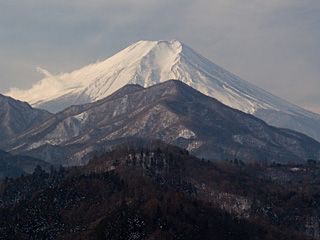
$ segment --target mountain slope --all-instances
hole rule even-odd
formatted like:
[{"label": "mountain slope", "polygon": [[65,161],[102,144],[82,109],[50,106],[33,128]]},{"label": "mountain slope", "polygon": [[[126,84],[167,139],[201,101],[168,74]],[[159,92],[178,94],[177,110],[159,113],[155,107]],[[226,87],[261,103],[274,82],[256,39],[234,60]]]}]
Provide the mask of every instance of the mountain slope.
[{"label": "mountain slope", "polygon": [[88,158],[88,154],[95,150],[107,149],[122,142],[129,141],[134,139],[161,140],[185,148],[197,156],[212,159],[238,158],[246,160],[304,161],[310,158],[320,160],[320,143],[302,134],[288,130],[275,128],[252,116],[226,106],[214,99],[206,96],[179,81],[168,81],[145,89],[137,85],[127,85],[105,99],[93,103],[77,106],[73,106],[53,116],[46,121],[15,138],[0,144],[0,148],[17,153],[22,153],[41,158],[51,163],[68,165],[83,164]]},{"label": "mountain slope", "polygon": [[7,139],[17,134],[22,132],[31,127],[41,122],[51,116],[52,114],[44,110],[37,109],[33,109],[30,105],[25,102],[18,101],[0,94],[0,141]]},{"label": "mountain slope", "polygon": [[102,62],[98,62],[72,72],[58,75],[53,75],[45,70],[40,69],[47,77],[27,91],[13,89],[7,94],[13,97],[27,101],[33,106],[56,112],[73,105],[91,102],[104,98],[127,84],[137,84],[146,87],[172,79],[177,79],[202,92],[217,99],[226,105],[256,116],[275,126],[288,128],[302,132],[320,141],[320,115],[308,111],[292,104],[265,91],[221,68],[179,41],[140,41],[130,46],[117,54]]}]

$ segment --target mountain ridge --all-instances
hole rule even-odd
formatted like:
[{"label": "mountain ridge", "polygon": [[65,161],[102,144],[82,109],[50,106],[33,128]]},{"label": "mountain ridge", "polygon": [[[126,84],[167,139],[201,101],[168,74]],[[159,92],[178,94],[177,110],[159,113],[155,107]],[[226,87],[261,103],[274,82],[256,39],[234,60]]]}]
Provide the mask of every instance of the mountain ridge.
[{"label": "mountain ridge", "polygon": [[96,101],[109,95],[127,84],[137,84],[146,87],[172,79],[176,79],[181,81],[209,96],[214,97],[226,105],[256,116],[273,126],[287,128],[302,132],[320,141],[320,115],[301,108],[269,93],[225,70],[199,54],[191,48],[175,39],[171,41],[140,41],[131,45],[123,50],[104,61],[95,63],[69,73],[54,75],[45,70],[39,69],[46,77],[28,90],[11,89],[7,95],[27,101],[33,106],[46,109],[54,112],[58,112],[72,105],[77,105]]},{"label": "mountain ridge", "polygon": [[134,85],[128,85],[102,100],[92,103],[76,106],[72,106],[63,111],[58,113],[39,125],[18,136],[0,144],[0,148],[20,154],[25,154],[43,159],[54,164],[74,165],[83,164],[93,151],[106,150],[117,144],[137,139],[154,140],[161,140],[185,148],[196,156],[211,159],[239,158],[248,161],[252,160],[299,161],[305,161],[309,158],[320,159],[320,143],[300,133],[284,129],[278,129],[269,125],[253,116],[231,108],[177,80],[172,80],[145,88]]}]

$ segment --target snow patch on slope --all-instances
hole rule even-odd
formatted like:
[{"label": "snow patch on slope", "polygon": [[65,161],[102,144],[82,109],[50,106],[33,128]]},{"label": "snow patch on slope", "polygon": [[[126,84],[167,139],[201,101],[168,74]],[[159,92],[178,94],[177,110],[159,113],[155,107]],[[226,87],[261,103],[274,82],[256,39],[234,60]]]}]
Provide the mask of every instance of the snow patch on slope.
[{"label": "snow patch on slope", "polygon": [[192,131],[188,129],[182,129],[179,134],[178,137],[179,138],[190,139],[196,137],[196,134]]}]

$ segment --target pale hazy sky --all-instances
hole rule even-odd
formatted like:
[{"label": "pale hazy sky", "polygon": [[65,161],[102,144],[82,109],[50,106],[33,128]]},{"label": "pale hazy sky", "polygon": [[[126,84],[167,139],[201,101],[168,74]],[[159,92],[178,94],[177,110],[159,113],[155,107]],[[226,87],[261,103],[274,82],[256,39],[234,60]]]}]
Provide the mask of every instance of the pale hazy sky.
[{"label": "pale hazy sky", "polygon": [[184,43],[215,63],[244,79],[260,87],[291,102],[316,112],[320,113],[320,0],[314,0],[165,0],[119,0],[115,1],[97,0],[53,0],[49,1],[37,0],[2,0],[0,6],[0,93],[5,93],[12,87],[27,89],[44,76],[35,70],[40,67],[54,73],[68,72],[109,57],[131,44],[140,40],[167,40],[176,39]]}]

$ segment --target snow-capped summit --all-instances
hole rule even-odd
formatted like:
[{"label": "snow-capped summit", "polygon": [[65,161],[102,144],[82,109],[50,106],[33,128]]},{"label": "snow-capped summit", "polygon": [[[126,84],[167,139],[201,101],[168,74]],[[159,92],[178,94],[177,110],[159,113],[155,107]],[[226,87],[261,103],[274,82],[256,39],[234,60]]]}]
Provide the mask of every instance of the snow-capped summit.
[{"label": "snow-capped summit", "polygon": [[11,89],[6,95],[29,102],[34,107],[46,109],[53,112],[57,112],[71,105],[92,102],[104,98],[127,84],[137,84],[146,87],[172,79],[177,79],[207,95],[213,97],[227,105],[245,112],[253,114],[278,127],[285,127],[300,131],[320,140],[320,116],[290,103],[277,97],[221,68],[196,52],[192,49],[176,40],[170,41],[140,41],[131,45],[125,49],[104,61],[95,63],[69,73],[54,75],[43,69],[38,69],[47,76],[28,90]]},{"label": "snow-capped summit", "polygon": [[115,55],[104,61],[95,63],[78,70],[68,73],[57,75],[52,75],[45,69],[37,69],[44,74],[45,78],[28,90],[11,89],[8,95],[18,99],[23,99],[35,107],[47,109],[54,112],[60,111],[73,104],[79,104],[99,100],[109,95],[127,84],[138,84],[146,87],[157,83],[176,78],[173,67],[179,60],[179,56],[182,51],[182,45],[177,41],[140,41],[132,45]]},{"label": "snow-capped summit", "polygon": [[44,69],[39,69],[46,77],[30,89],[25,91],[16,89],[12,89],[8,94],[12,97],[25,100],[35,107],[42,108],[53,111],[58,111],[73,104],[78,104],[86,102],[92,102],[104,98],[117,90],[127,84],[137,84],[147,87],[171,79],[178,79],[207,95],[214,97],[225,104],[249,113],[253,113],[260,108],[269,108],[276,109],[280,107],[272,103],[263,101],[263,98],[272,100],[274,97],[224,70],[198,54],[190,48],[173,39],[172,41],[141,41],[134,44],[108,59],[102,62],[98,62],[72,72],[58,75],[53,75]]}]

